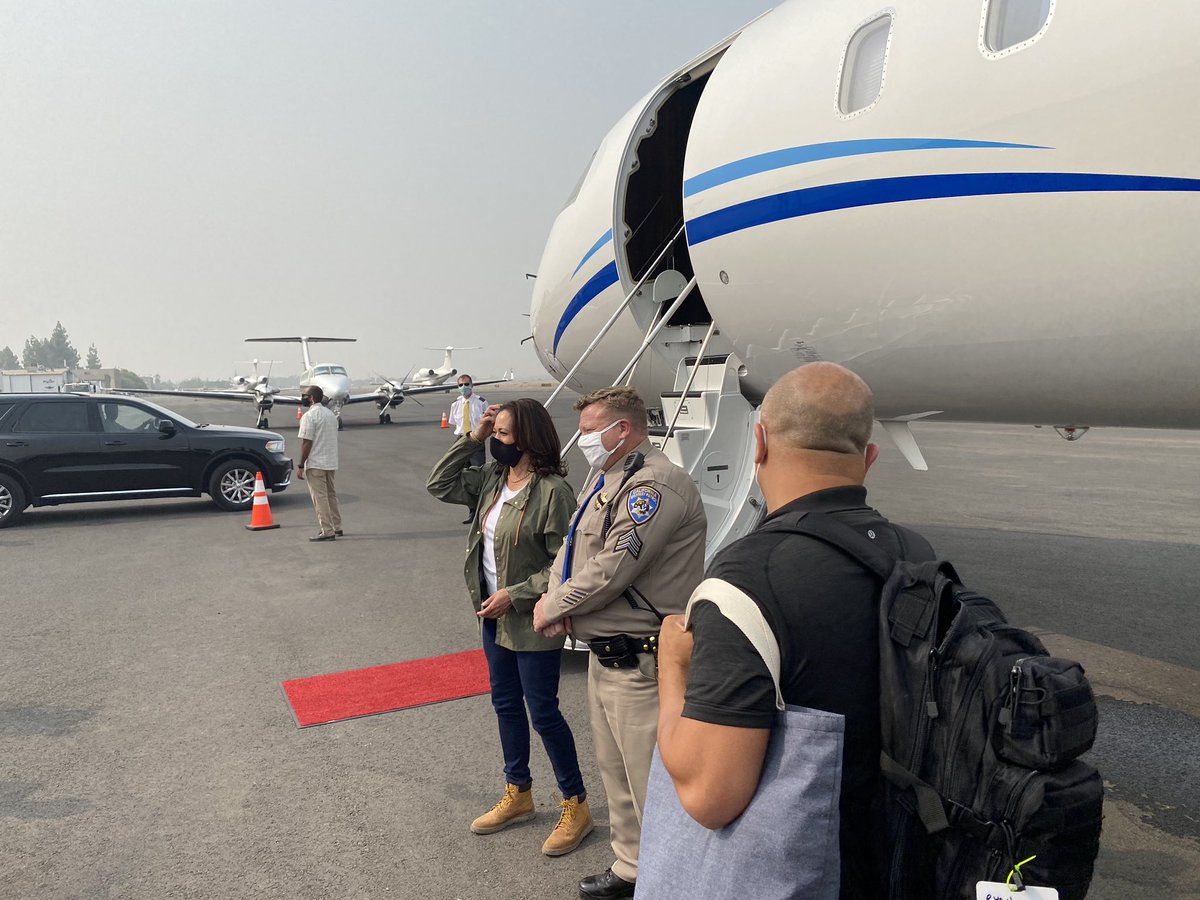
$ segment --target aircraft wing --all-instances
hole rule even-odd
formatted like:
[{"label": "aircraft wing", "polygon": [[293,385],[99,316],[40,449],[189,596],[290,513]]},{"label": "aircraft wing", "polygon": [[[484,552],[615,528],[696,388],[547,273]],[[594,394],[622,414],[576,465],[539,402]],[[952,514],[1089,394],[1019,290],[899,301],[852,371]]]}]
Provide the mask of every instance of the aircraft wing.
[{"label": "aircraft wing", "polygon": [[[351,404],[369,402],[375,402],[379,401],[382,395],[377,391],[365,394],[351,394],[344,403],[347,405]],[[401,393],[397,391],[397,396]]]},{"label": "aircraft wing", "polygon": [[[456,383],[445,383],[438,385],[424,385],[406,386],[405,390],[405,394],[409,396],[413,395],[439,392],[458,391],[459,387]],[[512,380],[511,378],[500,378],[502,379],[480,380],[472,382],[474,388],[486,385],[505,383]]]},{"label": "aircraft wing", "polygon": [[[443,385],[403,386],[403,390],[398,389],[394,392],[397,398],[436,392],[449,392],[458,390],[457,384],[441,384]],[[371,393],[361,394],[353,394],[344,403],[350,404],[379,401],[383,395],[377,390]],[[495,382],[478,382],[482,384]]]},{"label": "aircraft wing", "polygon": [[[158,395],[206,399],[213,399],[257,402],[254,392],[234,391],[202,390],[169,390],[122,388],[121,393]],[[273,395],[273,401],[279,404],[300,406],[300,398],[280,395]]]}]

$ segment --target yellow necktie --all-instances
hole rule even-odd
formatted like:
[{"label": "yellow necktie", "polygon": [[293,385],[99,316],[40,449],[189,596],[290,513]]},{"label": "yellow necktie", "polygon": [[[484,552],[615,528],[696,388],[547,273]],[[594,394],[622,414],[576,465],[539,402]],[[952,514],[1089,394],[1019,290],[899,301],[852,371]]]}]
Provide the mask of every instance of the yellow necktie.
[{"label": "yellow necktie", "polygon": [[472,432],[469,408],[469,398],[463,398],[462,415],[462,431],[464,435],[469,434]]}]

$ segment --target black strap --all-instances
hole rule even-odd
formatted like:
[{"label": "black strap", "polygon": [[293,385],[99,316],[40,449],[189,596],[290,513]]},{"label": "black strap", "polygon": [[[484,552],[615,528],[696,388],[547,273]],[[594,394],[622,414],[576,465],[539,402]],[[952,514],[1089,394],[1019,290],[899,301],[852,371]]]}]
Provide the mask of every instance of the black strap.
[{"label": "black strap", "polygon": [[885,752],[880,753],[880,767],[883,775],[893,784],[899,787],[913,789],[917,803],[917,813],[928,834],[933,835],[945,830],[950,826],[941,797],[934,788],[900,765]]},{"label": "black strap", "polygon": [[788,517],[768,523],[762,527],[761,531],[779,531],[805,535],[818,539],[852,557],[884,582],[889,578],[896,562],[889,554],[847,525],[830,516],[820,513],[802,512],[794,519]]},{"label": "black strap", "polygon": [[[649,611],[653,613],[661,623],[665,618],[649,600],[631,585],[622,593],[633,610],[641,611]],[[646,605],[643,607],[638,605],[639,601]]]},{"label": "black strap", "polygon": [[640,452],[633,452],[625,459],[623,470],[623,477],[605,508],[605,515],[602,530],[602,540],[606,540],[612,526],[613,506],[617,498],[630,478],[644,466],[644,455]]}]

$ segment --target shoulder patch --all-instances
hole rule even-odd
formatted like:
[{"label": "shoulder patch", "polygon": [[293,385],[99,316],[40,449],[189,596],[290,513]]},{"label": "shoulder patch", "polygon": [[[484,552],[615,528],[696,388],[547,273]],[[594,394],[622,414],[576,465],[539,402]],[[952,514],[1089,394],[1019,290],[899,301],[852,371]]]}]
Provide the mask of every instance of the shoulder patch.
[{"label": "shoulder patch", "polygon": [[639,485],[630,491],[627,500],[628,512],[635,523],[641,525],[648,521],[655,513],[660,505],[661,495],[656,489],[645,485]]}]

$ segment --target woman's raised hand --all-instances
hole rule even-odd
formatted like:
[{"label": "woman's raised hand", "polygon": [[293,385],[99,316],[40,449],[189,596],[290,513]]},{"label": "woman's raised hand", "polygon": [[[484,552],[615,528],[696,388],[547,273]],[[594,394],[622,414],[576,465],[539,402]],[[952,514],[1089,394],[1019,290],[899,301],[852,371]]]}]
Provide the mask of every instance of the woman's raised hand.
[{"label": "woman's raised hand", "polygon": [[501,407],[501,404],[493,404],[488,406],[471,434],[472,439],[478,443],[482,443],[488,439],[492,433],[496,416]]}]

